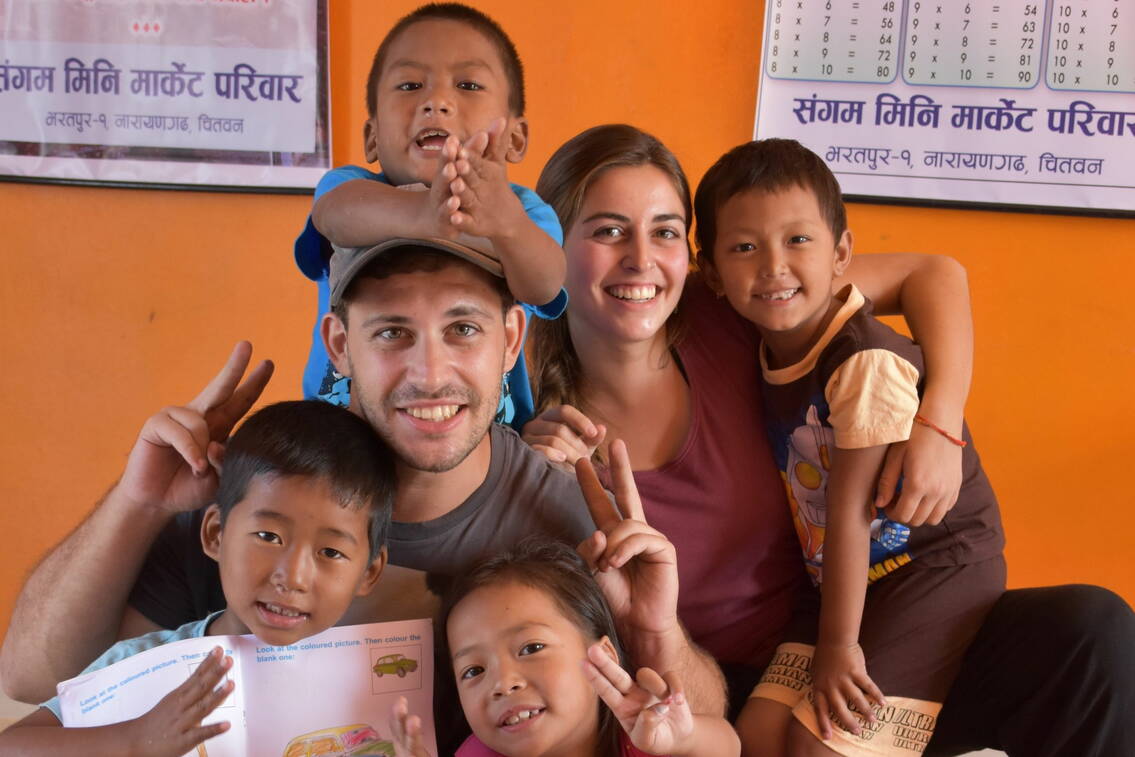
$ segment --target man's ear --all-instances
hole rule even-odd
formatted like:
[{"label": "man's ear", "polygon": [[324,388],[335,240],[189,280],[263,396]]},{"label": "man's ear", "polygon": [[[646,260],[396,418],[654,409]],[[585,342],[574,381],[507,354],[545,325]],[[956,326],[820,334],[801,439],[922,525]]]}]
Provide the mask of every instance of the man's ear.
[{"label": "man's ear", "polygon": [[599,646],[600,650],[608,656],[618,665],[620,663],[617,651],[609,637],[605,634],[596,644]]},{"label": "man's ear", "polygon": [[834,251],[835,257],[833,269],[834,275],[837,277],[842,275],[850,262],[852,255],[853,240],[850,230],[845,230],[836,246]]},{"label": "man's ear", "polygon": [[221,513],[218,504],[213,504],[206,509],[202,521],[200,537],[204,553],[216,561],[219,561],[222,535]]},{"label": "man's ear", "polygon": [[366,163],[374,163],[378,162],[377,143],[378,135],[377,116],[368,118],[364,124],[364,152]]},{"label": "man's ear", "polygon": [[347,342],[347,327],[335,313],[330,312],[323,315],[320,329],[325,349],[337,372],[343,376],[350,377],[350,361],[348,357]]},{"label": "man's ear", "polygon": [[361,597],[367,595],[372,591],[381,575],[387,561],[387,550],[384,545],[380,550],[378,555],[370,562],[360,580],[355,596]]},{"label": "man's ear", "polygon": [[526,153],[528,142],[528,119],[522,117],[511,117],[508,122],[508,148],[506,154],[506,162],[517,163],[521,162]]},{"label": "man's ear", "polygon": [[504,373],[512,370],[523,347],[526,327],[526,318],[525,311],[518,305],[514,305],[504,314],[505,352],[503,366]]}]

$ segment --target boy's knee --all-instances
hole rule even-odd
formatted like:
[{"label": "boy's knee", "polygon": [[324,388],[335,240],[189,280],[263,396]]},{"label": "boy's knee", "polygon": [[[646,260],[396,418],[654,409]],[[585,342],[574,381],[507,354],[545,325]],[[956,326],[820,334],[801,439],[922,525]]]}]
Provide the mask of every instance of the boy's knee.
[{"label": "boy's knee", "polygon": [[1135,655],[1130,654],[1135,645],[1135,613],[1121,597],[1106,588],[1089,585],[1066,585],[1007,592],[1004,598],[1010,601],[1009,612],[1020,638],[1031,637],[1023,646],[1047,661],[1048,681],[1067,691],[1072,689],[1096,693],[1112,700],[1135,703]]},{"label": "boy's knee", "polygon": [[831,757],[839,754],[828,747],[797,719],[793,717],[790,722],[787,731],[787,748],[786,753],[787,757]]},{"label": "boy's knee", "polygon": [[1050,588],[1050,610],[1045,632],[1077,648],[1102,658],[1100,662],[1117,663],[1130,657],[1130,651],[1135,645],[1135,613],[1121,597],[1106,588],[1089,585],[1069,585]]},{"label": "boy's knee", "polygon": [[768,699],[758,698],[750,698],[736,720],[735,726],[741,741],[743,757],[784,757],[786,750],[787,729],[790,723],[794,721],[791,710],[788,706]]}]

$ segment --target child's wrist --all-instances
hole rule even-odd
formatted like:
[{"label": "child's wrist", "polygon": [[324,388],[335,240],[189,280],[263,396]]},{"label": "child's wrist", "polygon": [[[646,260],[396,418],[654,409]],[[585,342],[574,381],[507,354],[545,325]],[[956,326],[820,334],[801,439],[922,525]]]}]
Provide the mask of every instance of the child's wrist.
[{"label": "child's wrist", "polygon": [[849,649],[853,649],[858,643],[857,639],[853,637],[838,637],[828,640],[818,641],[815,646],[816,652],[842,652]]},{"label": "child's wrist", "polygon": [[522,235],[526,224],[532,224],[531,220],[524,211],[523,207],[513,193],[509,190],[508,194],[513,198],[514,202],[505,207],[499,217],[495,232],[491,239],[494,243],[507,245],[518,240]]},{"label": "child's wrist", "polygon": [[960,437],[962,432],[964,408],[964,403],[937,396],[927,392],[920,403],[916,414],[933,423],[954,437]]},{"label": "child's wrist", "polygon": [[948,392],[927,385],[922,397],[918,404],[918,414],[937,423],[947,431],[961,433],[961,421],[966,409],[966,398],[962,396],[955,396],[956,393]]}]

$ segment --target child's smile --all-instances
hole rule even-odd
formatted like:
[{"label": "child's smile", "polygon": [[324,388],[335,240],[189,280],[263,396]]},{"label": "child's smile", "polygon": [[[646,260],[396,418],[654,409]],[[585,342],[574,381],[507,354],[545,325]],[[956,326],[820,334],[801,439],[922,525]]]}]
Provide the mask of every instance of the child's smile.
[{"label": "child's smile", "polygon": [[293,628],[306,620],[310,619],[310,613],[304,612],[296,608],[272,602],[263,602],[257,601],[256,607],[262,621],[267,625],[285,630]]}]

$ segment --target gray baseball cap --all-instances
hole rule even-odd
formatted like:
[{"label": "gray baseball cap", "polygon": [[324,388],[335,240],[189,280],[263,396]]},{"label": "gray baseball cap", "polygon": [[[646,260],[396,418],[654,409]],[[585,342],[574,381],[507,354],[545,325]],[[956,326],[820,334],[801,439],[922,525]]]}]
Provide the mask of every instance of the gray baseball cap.
[{"label": "gray baseball cap", "polygon": [[454,240],[439,238],[393,238],[369,247],[346,248],[334,246],[329,265],[330,306],[334,307],[338,305],[351,282],[368,264],[382,254],[391,250],[409,248],[425,248],[449,253],[467,261],[500,278],[504,278],[503,268],[488,239],[465,234],[461,234]]}]

